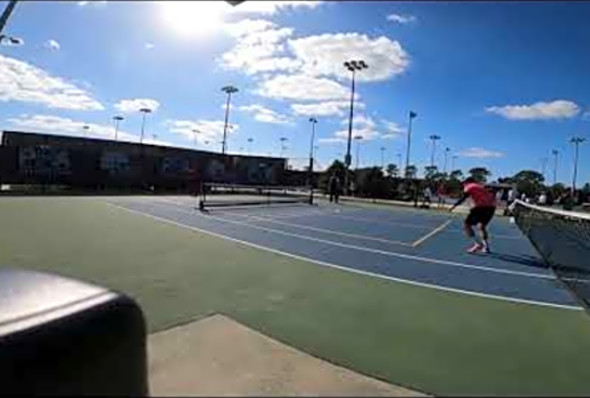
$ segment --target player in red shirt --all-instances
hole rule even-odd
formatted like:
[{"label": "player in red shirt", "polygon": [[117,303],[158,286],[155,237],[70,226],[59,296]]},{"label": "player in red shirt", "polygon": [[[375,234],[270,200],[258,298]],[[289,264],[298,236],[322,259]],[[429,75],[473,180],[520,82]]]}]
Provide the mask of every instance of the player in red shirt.
[{"label": "player in red shirt", "polygon": [[[451,207],[450,211],[453,211],[455,207],[464,202],[467,198],[471,198],[473,205],[469,213],[464,222],[464,230],[468,237],[474,239],[476,243],[467,251],[470,253],[482,252],[489,253],[490,251],[488,239],[488,234],[486,227],[493,217],[496,209],[496,203],[495,196],[482,185],[477,183],[473,178],[469,177],[463,181],[464,192],[462,197]],[[473,230],[473,225],[477,225],[481,235],[481,242]]]}]

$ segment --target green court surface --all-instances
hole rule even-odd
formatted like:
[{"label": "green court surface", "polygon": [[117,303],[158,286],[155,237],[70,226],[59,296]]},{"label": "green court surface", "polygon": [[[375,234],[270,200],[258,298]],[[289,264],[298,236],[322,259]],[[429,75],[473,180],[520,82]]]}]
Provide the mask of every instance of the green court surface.
[{"label": "green court surface", "polygon": [[225,314],[276,339],[319,357],[368,375],[436,395],[589,395],[588,362],[590,355],[590,316],[584,312],[500,301],[404,284],[351,273],[269,252],[124,211],[106,203],[104,198],[0,198],[0,266],[49,271],[95,283],[124,292],[138,300],[145,312],[151,333],[219,312]]}]

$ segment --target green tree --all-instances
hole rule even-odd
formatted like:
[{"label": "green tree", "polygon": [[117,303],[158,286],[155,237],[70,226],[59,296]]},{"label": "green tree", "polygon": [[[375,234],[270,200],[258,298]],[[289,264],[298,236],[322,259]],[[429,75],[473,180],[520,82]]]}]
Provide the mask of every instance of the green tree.
[{"label": "green tree", "polygon": [[463,172],[460,170],[455,170],[450,172],[449,177],[450,180],[456,180],[460,181],[463,180]]},{"label": "green tree", "polygon": [[405,173],[405,177],[408,178],[412,179],[416,178],[417,172],[417,167],[414,165],[410,165],[406,168]]},{"label": "green tree", "polygon": [[431,181],[435,178],[432,178],[438,173],[438,169],[437,166],[425,166],[425,172],[424,176],[425,180]]},{"label": "green tree", "polygon": [[476,167],[469,170],[469,175],[478,182],[483,183],[487,182],[487,178],[491,176],[492,174],[489,170],[484,167]]},{"label": "green tree", "polygon": [[534,196],[540,192],[543,187],[544,177],[541,173],[533,170],[522,170],[514,175],[512,179],[516,185],[518,191],[525,194],[529,197]]},{"label": "green tree", "polygon": [[397,177],[399,172],[398,166],[394,164],[388,164],[386,168],[386,172],[389,177]]},{"label": "green tree", "polygon": [[368,167],[370,168],[357,169],[354,174],[355,176],[356,194],[360,196],[374,198],[385,198],[391,190],[391,180],[385,177],[380,167]]},{"label": "green tree", "polygon": [[512,184],[515,183],[513,177],[502,177],[498,178],[498,183]]},{"label": "green tree", "polygon": [[557,198],[564,194],[568,189],[564,184],[560,183],[555,183],[557,184],[553,184],[550,188],[550,190],[555,199],[556,198]]}]

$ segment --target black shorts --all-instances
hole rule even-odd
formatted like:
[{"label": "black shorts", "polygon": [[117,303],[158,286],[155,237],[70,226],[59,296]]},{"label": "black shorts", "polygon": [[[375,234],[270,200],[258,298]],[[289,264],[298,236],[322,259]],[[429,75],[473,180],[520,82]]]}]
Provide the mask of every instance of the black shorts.
[{"label": "black shorts", "polygon": [[472,225],[481,224],[485,226],[490,222],[494,215],[496,208],[494,207],[475,207],[470,210],[468,215],[465,220],[465,224]]}]

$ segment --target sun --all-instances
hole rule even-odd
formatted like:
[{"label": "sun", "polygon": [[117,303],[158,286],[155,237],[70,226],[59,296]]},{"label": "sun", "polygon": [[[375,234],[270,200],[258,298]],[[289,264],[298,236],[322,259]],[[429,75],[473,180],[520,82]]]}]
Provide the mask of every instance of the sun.
[{"label": "sun", "polygon": [[167,26],[181,36],[194,37],[199,37],[206,36],[221,28],[224,15],[227,11],[229,6],[225,1],[163,1],[159,3],[160,7],[160,12],[164,22]]}]

